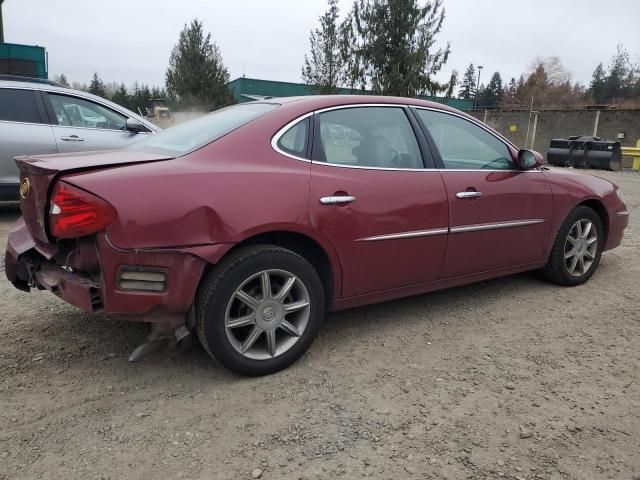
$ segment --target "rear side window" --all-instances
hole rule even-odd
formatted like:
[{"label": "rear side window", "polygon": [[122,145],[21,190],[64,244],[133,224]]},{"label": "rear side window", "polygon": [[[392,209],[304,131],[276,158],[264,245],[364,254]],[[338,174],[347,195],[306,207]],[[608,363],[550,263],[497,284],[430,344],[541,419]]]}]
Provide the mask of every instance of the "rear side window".
[{"label": "rear side window", "polygon": [[297,123],[286,131],[280,138],[277,143],[278,148],[287,153],[300,157],[306,157],[307,149],[307,142],[310,118],[306,118]]},{"label": "rear side window", "polygon": [[35,92],[31,90],[11,89],[0,89],[0,121],[6,121],[30,123],[43,123],[40,116],[36,101]]},{"label": "rear side window", "polygon": [[325,112],[319,115],[320,136],[321,146],[327,163],[344,166],[420,169],[423,165],[419,147],[411,126],[403,109],[396,107],[357,107]]},{"label": "rear side window", "polygon": [[221,109],[190,121],[185,122],[169,128],[127,147],[126,149],[175,156],[181,156],[196,150],[210,143],[278,107],[278,104],[256,103],[247,103]]}]

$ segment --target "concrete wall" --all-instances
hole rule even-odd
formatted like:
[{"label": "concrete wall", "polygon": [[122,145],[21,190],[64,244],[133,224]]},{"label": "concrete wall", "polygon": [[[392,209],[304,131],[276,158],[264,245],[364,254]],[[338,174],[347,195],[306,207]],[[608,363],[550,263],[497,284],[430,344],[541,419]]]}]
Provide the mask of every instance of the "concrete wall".
[{"label": "concrete wall", "polygon": [[[551,138],[564,138],[575,135],[593,135],[597,112],[589,110],[578,111],[539,111],[535,139],[532,147],[531,138],[535,114],[531,116],[531,125],[529,131],[529,147],[546,155]],[[640,137],[640,110],[605,110],[600,112],[600,117],[598,123],[597,136],[609,140],[616,140],[619,133],[625,133],[625,138],[621,140],[622,146],[635,146],[637,141]],[[485,121],[485,111],[472,112],[476,118],[483,120],[511,140],[520,147],[524,148],[527,134],[527,126],[529,119],[529,111],[487,111]],[[629,158],[625,156],[625,166],[629,166]]]}]

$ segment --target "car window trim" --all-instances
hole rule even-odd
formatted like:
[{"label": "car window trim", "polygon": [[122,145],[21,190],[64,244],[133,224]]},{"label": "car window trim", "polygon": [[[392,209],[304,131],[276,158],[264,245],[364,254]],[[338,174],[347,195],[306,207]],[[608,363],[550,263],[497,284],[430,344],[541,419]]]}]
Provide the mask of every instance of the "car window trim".
[{"label": "car window trim", "polygon": [[304,149],[304,157],[305,159],[309,158],[310,154],[310,143],[312,136],[310,135],[310,131],[312,127],[310,116],[306,116],[303,118],[301,118],[290,127],[285,130],[283,134],[277,140],[274,148],[282,154],[296,158],[298,157],[293,150],[289,150],[283,147],[280,147],[280,141],[285,134],[302,122],[306,122],[306,135]]},{"label": "car window trim", "polygon": [[28,125],[32,125],[49,126],[49,122],[47,120],[46,110],[44,107],[44,103],[40,95],[39,90],[31,88],[15,88],[12,86],[0,86],[0,90],[10,90],[31,91],[34,96],[34,100],[36,104],[36,109],[38,113],[38,117],[40,118],[40,122],[28,122],[8,120],[4,120],[0,119],[0,122],[5,123],[19,124]]},{"label": "car window trim", "polygon": [[307,146],[304,158],[281,149],[278,144],[282,136],[288,132],[289,130],[300,122],[313,116],[315,112],[310,112],[298,117],[281,127],[272,138],[271,145],[274,150],[282,155],[298,160],[306,162],[310,162],[310,146],[313,139],[312,133],[314,121],[309,121],[310,126],[307,130]]},{"label": "car window trim", "polygon": [[[282,155],[296,160],[330,167],[360,169],[397,171],[430,172],[476,172],[481,171],[487,173],[495,172],[542,173],[540,169],[523,170],[515,169],[450,169],[444,168],[440,154],[429,134],[424,132],[425,128],[418,116],[413,110],[423,109],[456,116],[478,126],[492,135],[508,147],[518,150],[518,147],[507,139],[499,135],[475,119],[471,120],[464,115],[434,107],[430,107],[410,104],[372,103],[351,104],[328,107],[312,111],[295,118],[276,131],[271,141],[271,145],[274,150]],[[432,167],[427,166],[421,169],[416,169],[385,167],[374,167],[331,164],[318,159],[314,161],[313,154],[307,154],[305,158],[287,153],[278,148],[277,143],[282,135],[299,121],[310,116],[314,117],[311,126],[308,143],[316,155],[318,151],[317,142],[319,137],[314,133],[317,129],[317,115],[327,111],[349,108],[359,108],[361,107],[387,107],[406,108],[413,113],[417,123],[420,127],[420,131],[416,136],[417,140],[422,138],[428,148],[429,157],[433,163]],[[423,155],[423,162],[426,166],[425,157]]]}]

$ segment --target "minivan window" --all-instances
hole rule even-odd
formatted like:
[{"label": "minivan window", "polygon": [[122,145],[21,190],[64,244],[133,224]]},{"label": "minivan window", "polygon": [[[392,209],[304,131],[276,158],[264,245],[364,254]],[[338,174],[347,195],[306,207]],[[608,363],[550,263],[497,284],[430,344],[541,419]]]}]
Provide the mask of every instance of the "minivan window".
[{"label": "minivan window", "polygon": [[5,121],[29,123],[43,123],[40,116],[37,105],[34,91],[30,90],[14,89],[0,89],[0,121]]},{"label": "minivan window", "polygon": [[182,123],[162,131],[130,146],[126,149],[175,156],[181,156],[196,150],[216,140],[238,128],[278,107],[278,104],[260,103],[246,103],[218,110],[193,120]]}]

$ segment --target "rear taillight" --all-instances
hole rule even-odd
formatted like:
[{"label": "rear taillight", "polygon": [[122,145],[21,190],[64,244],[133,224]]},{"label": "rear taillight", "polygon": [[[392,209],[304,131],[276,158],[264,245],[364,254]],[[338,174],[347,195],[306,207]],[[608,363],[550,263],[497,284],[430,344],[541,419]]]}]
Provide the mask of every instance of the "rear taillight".
[{"label": "rear taillight", "polygon": [[110,204],[98,197],[64,182],[59,181],[56,185],[52,195],[49,219],[50,231],[53,237],[60,238],[76,238],[96,233],[111,224],[117,217],[115,209]]}]

